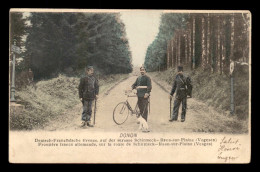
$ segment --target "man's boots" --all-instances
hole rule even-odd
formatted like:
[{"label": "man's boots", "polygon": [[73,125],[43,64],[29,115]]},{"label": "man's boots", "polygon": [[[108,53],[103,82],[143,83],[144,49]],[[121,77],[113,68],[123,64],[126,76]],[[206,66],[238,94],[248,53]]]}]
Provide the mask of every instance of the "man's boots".
[{"label": "man's boots", "polygon": [[89,122],[87,122],[87,126],[90,127],[95,127]]},{"label": "man's boots", "polygon": [[85,125],[85,121],[82,121],[80,125],[80,127],[84,127]]}]

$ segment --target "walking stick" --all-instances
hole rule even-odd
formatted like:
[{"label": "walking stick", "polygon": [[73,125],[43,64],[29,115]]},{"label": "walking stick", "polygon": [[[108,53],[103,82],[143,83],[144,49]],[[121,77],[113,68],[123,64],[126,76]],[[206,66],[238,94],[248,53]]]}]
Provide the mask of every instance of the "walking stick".
[{"label": "walking stick", "polygon": [[149,115],[150,113],[150,96],[149,99],[149,103],[148,101],[149,105]]},{"label": "walking stick", "polygon": [[172,98],[170,98],[170,120],[171,118],[171,113],[172,107],[171,109],[172,102]]},{"label": "walking stick", "polygon": [[95,122],[96,110],[96,98],[95,98],[94,111],[94,124],[95,126]]}]

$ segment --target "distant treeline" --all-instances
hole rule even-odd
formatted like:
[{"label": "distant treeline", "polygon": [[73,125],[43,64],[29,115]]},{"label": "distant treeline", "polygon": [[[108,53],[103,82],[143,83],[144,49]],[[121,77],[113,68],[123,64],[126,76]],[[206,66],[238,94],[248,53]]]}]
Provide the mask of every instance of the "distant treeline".
[{"label": "distant treeline", "polygon": [[[43,13],[33,12],[26,18],[23,17],[22,13],[10,13],[11,28],[10,33],[11,35],[10,44],[17,43],[15,45],[24,46],[25,50],[22,54],[19,55],[20,61],[17,65],[17,71],[23,71],[31,68],[34,73],[35,79],[48,78],[58,73],[69,72],[74,73],[78,71],[82,71],[86,65],[93,65],[102,73],[106,74],[121,73],[130,73],[132,70],[132,59],[128,41],[126,37],[125,27],[120,18],[119,13],[49,13],[51,12]],[[25,37],[27,39],[21,39]]]},{"label": "distant treeline", "polygon": [[197,13],[189,14],[168,13],[161,16],[161,22],[160,24],[159,33],[153,43],[148,47],[145,60],[145,66],[150,71],[157,71],[164,70],[168,68],[174,68],[179,65],[185,65],[192,69],[198,68],[199,67],[212,72],[224,73],[228,73],[231,60],[241,62],[249,63],[249,28],[250,22],[249,17],[249,13],[234,13],[224,14],[210,13],[212,14],[205,13],[201,14]]}]

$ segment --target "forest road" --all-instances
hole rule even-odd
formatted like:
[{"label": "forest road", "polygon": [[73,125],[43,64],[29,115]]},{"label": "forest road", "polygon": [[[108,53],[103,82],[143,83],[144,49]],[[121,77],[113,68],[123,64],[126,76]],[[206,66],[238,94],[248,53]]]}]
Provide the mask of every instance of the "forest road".
[{"label": "forest road", "polygon": [[[215,133],[241,133],[248,132],[244,121],[240,121],[229,116],[220,113],[216,111],[208,105],[193,98],[189,98],[187,101],[187,110],[185,123],[180,121],[181,108],[180,106],[178,120],[173,122],[169,122],[170,114],[170,101],[168,97],[169,93],[165,91],[156,83],[152,80],[151,102],[150,107],[150,114],[148,114],[148,123],[150,131],[149,133],[156,132],[169,132],[188,133],[192,132]],[[102,93],[97,101],[97,108],[95,122],[95,127],[80,127],[82,108],[82,104],[78,104],[73,108],[68,110],[54,120],[50,121],[44,129],[49,131],[66,130],[84,130],[87,132],[95,131],[130,132],[141,132],[138,128],[137,120],[135,115],[129,116],[126,122],[121,125],[117,125],[113,120],[113,110],[118,103],[126,100],[126,95],[124,94],[124,90],[130,89],[132,84],[136,81],[137,76],[132,76],[121,82],[108,92]],[[134,108],[137,101],[137,96],[128,98],[130,105]],[[95,111],[93,109],[92,118]],[[172,102],[173,104],[174,98]]]}]

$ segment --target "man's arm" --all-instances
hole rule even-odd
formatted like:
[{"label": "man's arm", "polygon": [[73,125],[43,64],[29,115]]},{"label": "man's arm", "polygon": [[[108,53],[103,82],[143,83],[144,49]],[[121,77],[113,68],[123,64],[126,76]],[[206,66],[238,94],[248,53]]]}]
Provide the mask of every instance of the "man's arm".
[{"label": "man's arm", "polygon": [[79,94],[79,98],[83,98],[83,90],[84,78],[81,78],[80,81],[80,83],[78,87]]},{"label": "man's arm", "polygon": [[150,94],[152,87],[152,85],[150,77],[147,77],[147,92],[146,93]]},{"label": "man's arm", "polygon": [[94,84],[95,88],[95,95],[98,95],[99,93],[99,84],[97,78],[95,81],[95,86]]},{"label": "man's arm", "polygon": [[135,82],[132,86],[132,89],[135,89],[137,85],[137,83],[138,77]]},{"label": "man's arm", "polygon": [[171,95],[172,97],[175,92],[177,86],[176,79],[175,79],[173,83],[173,84],[170,95]]}]

